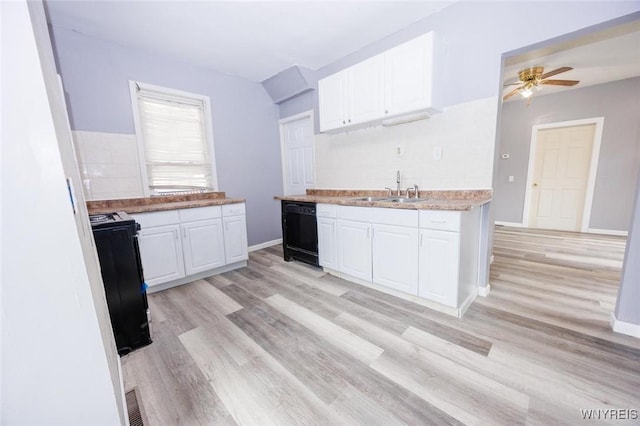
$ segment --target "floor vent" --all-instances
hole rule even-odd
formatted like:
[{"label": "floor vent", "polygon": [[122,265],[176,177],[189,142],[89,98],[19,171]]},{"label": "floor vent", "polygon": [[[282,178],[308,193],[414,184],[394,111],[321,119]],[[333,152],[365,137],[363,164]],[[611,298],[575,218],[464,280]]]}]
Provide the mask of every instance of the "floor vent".
[{"label": "floor vent", "polygon": [[125,393],[125,397],[127,406],[128,415],[130,426],[144,426],[141,407],[138,398],[137,393],[135,388]]}]

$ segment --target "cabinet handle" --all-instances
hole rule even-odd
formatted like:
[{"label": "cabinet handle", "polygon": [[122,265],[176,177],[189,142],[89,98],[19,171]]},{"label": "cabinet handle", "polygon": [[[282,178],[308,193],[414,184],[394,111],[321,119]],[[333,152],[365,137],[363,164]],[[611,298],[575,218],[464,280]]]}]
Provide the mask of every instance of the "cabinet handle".
[{"label": "cabinet handle", "polygon": [[388,114],[388,110],[385,110],[385,114]]},{"label": "cabinet handle", "polygon": [[182,228],[183,237],[186,239],[187,237],[186,228]]},{"label": "cabinet handle", "polygon": [[179,236],[177,230],[174,229],[173,232],[176,240],[179,240]]},{"label": "cabinet handle", "polygon": [[349,119],[348,122],[351,123],[351,119]]},{"label": "cabinet handle", "polygon": [[343,124],[346,124],[346,122],[347,121],[343,120]]}]

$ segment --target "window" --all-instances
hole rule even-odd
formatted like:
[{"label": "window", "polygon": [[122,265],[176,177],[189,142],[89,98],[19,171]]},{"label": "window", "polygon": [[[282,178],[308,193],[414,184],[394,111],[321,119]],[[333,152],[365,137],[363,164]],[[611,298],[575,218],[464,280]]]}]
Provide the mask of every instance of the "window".
[{"label": "window", "polygon": [[146,195],[151,195],[177,191],[217,189],[217,183],[210,117],[209,97],[130,81],[130,86],[135,125],[138,143],[142,176]]}]

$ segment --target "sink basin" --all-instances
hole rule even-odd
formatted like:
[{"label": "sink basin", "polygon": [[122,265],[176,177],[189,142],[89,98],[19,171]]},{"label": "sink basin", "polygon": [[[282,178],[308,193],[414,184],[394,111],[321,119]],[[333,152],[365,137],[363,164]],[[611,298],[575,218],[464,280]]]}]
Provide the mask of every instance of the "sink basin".
[{"label": "sink basin", "polygon": [[425,202],[431,200],[428,198],[406,198],[396,197],[394,198],[387,198],[385,201],[391,202],[406,203]]},{"label": "sink basin", "polygon": [[389,198],[387,197],[357,197],[359,198],[354,198],[351,200],[358,201],[365,201],[369,202],[386,200]]},{"label": "sink basin", "polygon": [[421,201],[421,199],[409,198],[388,198],[384,200],[388,202],[404,203],[408,203]]}]

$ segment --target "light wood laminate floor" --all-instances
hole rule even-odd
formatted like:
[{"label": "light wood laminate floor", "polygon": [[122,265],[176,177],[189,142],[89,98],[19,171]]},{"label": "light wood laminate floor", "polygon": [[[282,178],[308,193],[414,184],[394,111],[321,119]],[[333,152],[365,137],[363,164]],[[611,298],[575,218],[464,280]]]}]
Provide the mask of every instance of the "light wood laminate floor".
[{"label": "light wood laminate floor", "polygon": [[[211,425],[218,424],[267,425],[312,424],[413,425],[443,424],[534,425],[576,424],[582,422],[581,409],[640,409],[640,340],[611,332],[608,323],[615,300],[625,242],[623,238],[497,227],[491,276],[492,290],[488,297],[477,299],[462,320],[325,274],[318,270],[296,262],[283,262],[279,245],[251,253],[248,267],[151,295],[153,344],[123,358],[125,389],[137,387],[149,425]],[[622,424],[634,424],[640,420],[627,420]]]}]

